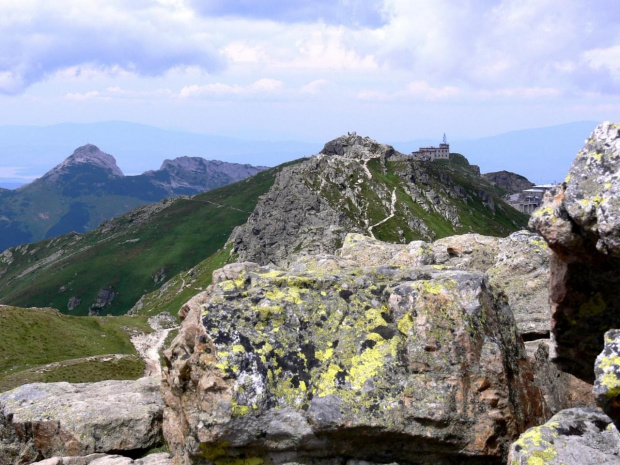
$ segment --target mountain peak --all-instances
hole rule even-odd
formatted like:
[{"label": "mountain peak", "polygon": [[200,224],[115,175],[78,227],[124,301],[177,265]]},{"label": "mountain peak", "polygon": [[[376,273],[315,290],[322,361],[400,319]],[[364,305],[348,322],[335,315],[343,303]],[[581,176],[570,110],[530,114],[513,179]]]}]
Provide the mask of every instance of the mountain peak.
[{"label": "mountain peak", "polygon": [[395,151],[392,146],[379,143],[369,137],[363,137],[354,132],[339,137],[326,143],[323,149],[320,153],[324,155],[335,155],[360,159],[374,158],[379,155],[391,156]]},{"label": "mountain peak", "polygon": [[110,176],[119,177],[124,177],[123,173],[117,165],[115,158],[111,155],[101,151],[98,147],[92,144],[87,144],[77,148],[72,155],[67,158],[61,163],[44,175],[43,178],[51,181],[55,181],[63,174],[68,172],[72,167],[76,167],[82,165],[89,165],[98,167],[107,170]]}]

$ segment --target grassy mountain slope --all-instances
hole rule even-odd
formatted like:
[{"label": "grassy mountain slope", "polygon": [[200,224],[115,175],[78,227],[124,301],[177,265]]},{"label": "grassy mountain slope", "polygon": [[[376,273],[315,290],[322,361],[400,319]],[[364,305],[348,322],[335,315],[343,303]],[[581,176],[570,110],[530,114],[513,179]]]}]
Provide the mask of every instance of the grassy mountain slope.
[{"label": "grassy mountain slope", "polygon": [[[19,308],[7,306],[0,306],[0,391],[4,391],[27,382],[76,381],[82,382],[109,379],[130,379],[142,376],[144,365],[130,341],[130,331],[151,332],[144,317],[78,317],[63,315],[56,310],[47,308]],[[116,357],[104,357],[109,354],[121,354]],[[85,357],[94,357],[85,361]]]},{"label": "grassy mountain slope", "polygon": [[[189,198],[185,197],[167,200],[140,208],[105,223],[95,230],[83,235],[71,234],[33,244],[29,244],[9,249],[0,255],[0,303],[26,307],[52,307],[68,313],[68,303],[72,298],[82,300],[70,313],[74,315],[87,315],[91,307],[102,314],[125,314],[143,294],[159,288],[166,279],[192,267],[213,254],[224,245],[234,227],[244,223],[261,195],[269,190],[280,167],[260,173],[243,181]],[[103,288],[116,294],[110,304],[102,305],[96,299]]]}]

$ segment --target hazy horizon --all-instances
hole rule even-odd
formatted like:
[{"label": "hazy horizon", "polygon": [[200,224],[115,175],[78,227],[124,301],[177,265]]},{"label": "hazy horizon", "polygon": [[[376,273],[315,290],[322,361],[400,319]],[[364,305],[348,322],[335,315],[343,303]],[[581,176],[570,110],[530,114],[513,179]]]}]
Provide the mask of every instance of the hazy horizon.
[{"label": "hazy horizon", "polygon": [[[423,139],[439,141],[444,131],[452,141],[486,138],[515,131],[586,121],[620,121],[620,10],[605,0],[465,0],[456,7],[449,0],[371,0],[357,3],[350,0],[226,0],[145,0],[137,3],[112,0],[55,1],[32,0],[21,2],[4,2],[0,46],[0,126],[48,126],[67,122],[80,124],[119,121],[190,132],[255,141],[298,141],[318,144],[353,130],[387,143]],[[9,147],[0,145],[2,172],[19,172],[20,166],[8,157]]]}]

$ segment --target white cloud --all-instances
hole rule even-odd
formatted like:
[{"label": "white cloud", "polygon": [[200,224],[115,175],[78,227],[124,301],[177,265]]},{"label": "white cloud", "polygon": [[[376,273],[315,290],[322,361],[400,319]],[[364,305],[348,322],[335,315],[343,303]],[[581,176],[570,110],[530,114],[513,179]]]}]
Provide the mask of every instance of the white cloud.
[{"label": "white cloud", "polygon": [[426,102],[442,101],[451,102],[477,102],[494,99],[511,100],[533,100],[557,98],[562,94],[559,89],[547,87],[508,87],[489,90],[481,90],[452,86],[434,87],[425,81],[415,81],[410,83],[403,89],[391,92],[372,90],[364,90],[357,94],[358,99],[373,101],[404,101],[408,100]]},{"label": "white cloud", "polygon": [[620,77],[620,45],[616,45],[608,48],[600,48],[594,49],[584,52],[583,56],[584,60],[594,69],[607,69],[614,73],[615,77]]},{"label": "white cloud", "polygon": [[0,71],[4,74],[0,84],[0,92],[9,94],[19,92],[30,85],[57,73],[72,73],[76,70],[95,69],[105,72],[121,69],[145,76],[161,75],[171,68],[180,65],[197,65],[206,70],[218,70],[222,64],[214,46],[205,20],[197,22],[189,9],[180,3],[143,0],[129,3],[118,0],[84,0],[80,2],[69,0],[59,0],[52,2],[41,0],[26,0],[18,2],[3,0],[0,4],[2,15],[0,27]]},{"label": "white cloud", "polygon": [[[379,0],[370,2],[301,0],[294,5],[274,0],[241,1],[141,0],[130,2],[119,0],[58,0],[52,3],[42,0],[0,1],[0,93],[17,94],[34,83],[49,79],[70,84],[108,79],[99,91],[102,95],[113,79],[138,81],[155,76],[176,79],[182,95],[236,96],[301,87],[302,94],[316,93],[323,84],[311,84],[325,79],[367,99],[387,98],[409,82],[408,99],[443,100],[459,97],[459,89],[468,89],[468,94],[485,91],[489,95],[530,98],[553,96],[552,88],[561,93],[591,91],[613,93],[620,80],[620,36],[617,31],[620,9],[606,8],[608,0],[564,0],[560,6],[556,0],[461,0],[456,6],[452,0]],[[283,84],[276,88],[252,89],[238,83],[257,81],[264,75]],[[84,94],[83,87],[62,94]],[[390,75],[398,74],[400,81],[394,85]]]},{"label": "white cloud", "polygon": [[302,94],[308,94],[315,95],[320,93],[322,89],[331,84],[329,80],[323,79],[319,79],[302,86],[300,90]]},{"label": "white cloud", "polygon": [[426,100],[441,100],[454,98],[459,96],[462,92],[460,88],[452,86],[447,86],[439,88],[433,87],[424,81],[417,81],[409,84],[404,92],[404,95]]},{"label": "white cloud", "polygon": [[100,95],[99,91],[88,91],[90,92],[80,93],[67,93],[65,97],[68,99],[73,100],[87,100],[99,97]]},{"label": "white cloud", "polygon": [[284,85],[282,81],[265,78],[257,81],[247,86],[235,85],[231,85],[220,83],[215,83],[203,85],[192,85],[183,87],[177,95],[181,98],[205,97],[246,96],[252,96],[273,94],[273,93],[282,89]]}]

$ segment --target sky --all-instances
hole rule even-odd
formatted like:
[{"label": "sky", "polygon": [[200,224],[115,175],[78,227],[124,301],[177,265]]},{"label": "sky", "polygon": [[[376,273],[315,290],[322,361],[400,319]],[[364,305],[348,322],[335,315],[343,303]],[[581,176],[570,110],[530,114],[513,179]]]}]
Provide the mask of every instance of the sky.
[{"label": "sky", "polygon": [[0,125],[48,125],[65,122],[129,121],[172,129],[263,140],[325,141],[351,130],[384,142],[433,137],[477,138],[514,130],[587,120],[620,120],[620,10],[616,0],[120,0],[0,0]]}]

